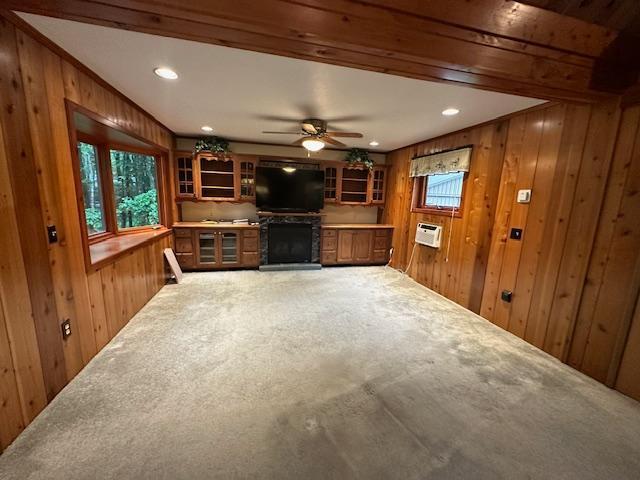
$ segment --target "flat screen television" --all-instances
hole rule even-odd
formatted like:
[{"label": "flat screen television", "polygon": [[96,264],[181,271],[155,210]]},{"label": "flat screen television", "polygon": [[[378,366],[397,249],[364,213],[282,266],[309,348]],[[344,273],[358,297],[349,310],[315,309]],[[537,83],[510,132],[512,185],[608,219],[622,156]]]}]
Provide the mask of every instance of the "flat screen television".
[{"label": "flat screen television", "polygon": [[286,162],[281,166],[258,166],[256,170],[256,205],[261,210],[267,211],[316,212],[324,207],[324,170],[287,167]]}]

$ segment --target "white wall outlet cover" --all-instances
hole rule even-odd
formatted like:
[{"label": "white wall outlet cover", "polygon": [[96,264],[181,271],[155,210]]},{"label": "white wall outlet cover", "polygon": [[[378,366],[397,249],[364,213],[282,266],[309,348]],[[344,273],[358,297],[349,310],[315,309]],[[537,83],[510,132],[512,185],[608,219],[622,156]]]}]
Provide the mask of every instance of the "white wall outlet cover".
[{"label": "white wall outlet cover", "polygon": [[531,191],[532,190],[529,189],[525,190],[519,190],[517,196],[517,202],[520,203],[529,203],[531,199]]}]

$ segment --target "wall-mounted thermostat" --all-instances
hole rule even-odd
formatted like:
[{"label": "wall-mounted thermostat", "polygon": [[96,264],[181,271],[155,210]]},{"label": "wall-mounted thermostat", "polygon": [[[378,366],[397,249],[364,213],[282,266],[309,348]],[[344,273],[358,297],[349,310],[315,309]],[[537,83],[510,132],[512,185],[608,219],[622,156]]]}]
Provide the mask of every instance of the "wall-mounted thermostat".
[{"label": "wall-mounted thermostat", "polygon": [[520,203],[530,203],[531,197],[531,190],[529,189],[522,189],[524,190],[519,190],[517,196],[517,202]]}]

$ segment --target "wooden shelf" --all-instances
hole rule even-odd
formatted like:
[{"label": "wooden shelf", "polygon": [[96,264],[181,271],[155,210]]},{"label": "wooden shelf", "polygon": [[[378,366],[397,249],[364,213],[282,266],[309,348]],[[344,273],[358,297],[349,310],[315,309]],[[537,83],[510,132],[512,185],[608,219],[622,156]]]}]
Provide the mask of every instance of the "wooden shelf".
[{"label": "wooden shelf", "polygon": [[235,172],[223,171],[204,170],[201,170],[201,173],[206,174],[212,174],[229,175],[233,175],[234,173]]}]

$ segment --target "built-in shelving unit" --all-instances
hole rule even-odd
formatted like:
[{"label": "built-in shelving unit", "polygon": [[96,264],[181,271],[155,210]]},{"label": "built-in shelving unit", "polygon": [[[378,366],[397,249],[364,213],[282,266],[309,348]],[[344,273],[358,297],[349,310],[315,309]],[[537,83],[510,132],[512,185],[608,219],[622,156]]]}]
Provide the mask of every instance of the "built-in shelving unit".
[{"label": "built-in shelving unit", "polygon": [[235,187],[235,163],[232,159],[220,158],[207,154],[197,156],[200,175],[200,199],[223,200],[233,200],[236,198]]},{"label": "built-in shelving unit", "polygon": [[[176,201],[192,200],[200,201],[254,202],[256,191],[256,169],[260,161],[270,161],[272,157],[259,157],[252,155],[244,155],[228,154],[220,156],[210,152],[201,152],[194,156],[185,152],[175,152]],[[386,166],[378,165],[371,170],[363,165],[350,165],[337,161],[320,161],[320,166],[325,172],[325,184],[324,197],[325,203],[331,203],[351,205],[375,205],[384,203],[386,178]]]},{"label": "built-in shelving unit", "polygon": [[344,168],[342,172],[342,176],[340,202],[346,204],[366,204],[368,199],[368,194],[369,170],[362,168]]}]

